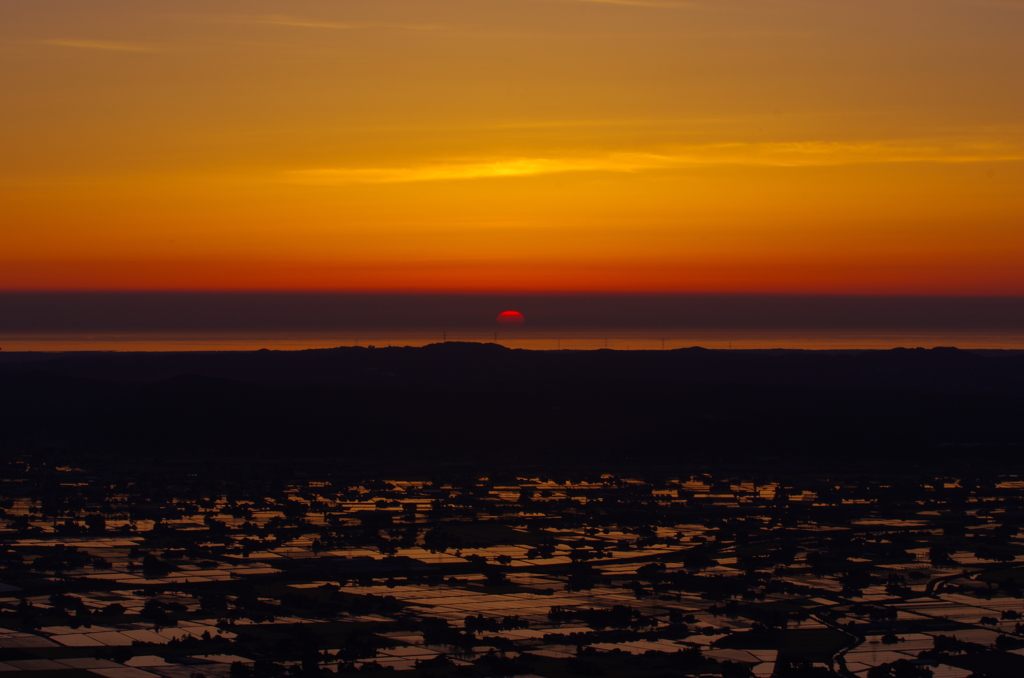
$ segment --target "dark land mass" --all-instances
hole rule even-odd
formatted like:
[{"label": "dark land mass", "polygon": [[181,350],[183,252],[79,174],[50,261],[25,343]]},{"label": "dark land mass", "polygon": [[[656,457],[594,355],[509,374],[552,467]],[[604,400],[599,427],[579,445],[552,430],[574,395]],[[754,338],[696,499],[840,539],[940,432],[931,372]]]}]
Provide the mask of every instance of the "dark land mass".
[{"label": "dark land mass", "polygon": [[956,674],[1012,678],[1022,675],[1024,640],[1024,446],[1024,354],[947,349],[844,352],[763,351],[535,352],[453,342],[421,348],[345,348],[299,352],[0,354],[0,671],[33,671],[31,678],[309,678],[368,671],[412,678],[722,676],[917,678]]},{"label": "dark land mass", "polygon": [[341,348],[322,350],[186,353],[0,353],[0,443],[9,450],[44,449],[184,458],[317,459],[355,464],[491,465],[618,466],[785,463],[890,467],[941,463],[1016,467],[1024,448],[1024,354],[1018,352],[905,349],[882,351],[726,351],[695,348],[666,351],[515,351],[495,344],[449,343],[417,348]]}]

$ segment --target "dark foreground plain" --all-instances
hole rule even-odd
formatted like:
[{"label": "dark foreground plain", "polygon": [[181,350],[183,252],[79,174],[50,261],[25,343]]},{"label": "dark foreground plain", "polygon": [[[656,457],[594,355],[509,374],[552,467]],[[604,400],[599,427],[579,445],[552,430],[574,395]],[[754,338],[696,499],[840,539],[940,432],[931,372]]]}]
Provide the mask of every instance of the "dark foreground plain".
[{"label": "dark foreground plain", "polygon": [[489,345],[453,343],[422,348],[342,348],[322,351],[185,354],[0,354],[0,671],[29,678],[271,678],[385,671],[410,676],[723,676],[1004,677],[1024,675],[1024,447],[1024,355],[947,349],[823,353],[786,351],[528,352]]},{"label": "dark foreground plain", "polygon": [[137,455],[280,457],[344,461],[355,465],[403,463],[490,465],[542,463],[571,469],[580,464],[670,465],[766,459],[798,463],[912,464],[961,459],[966,449],[973,464],[1014,463],[1021,451],[1024,398],[1024,355],[1018,352],[904,349],[854,352],[673,350],[669,351],[514,351],[494,344],[448,343],[419,348],[344,348],[287,352],[0,354],[0,439],[6,445]]}]

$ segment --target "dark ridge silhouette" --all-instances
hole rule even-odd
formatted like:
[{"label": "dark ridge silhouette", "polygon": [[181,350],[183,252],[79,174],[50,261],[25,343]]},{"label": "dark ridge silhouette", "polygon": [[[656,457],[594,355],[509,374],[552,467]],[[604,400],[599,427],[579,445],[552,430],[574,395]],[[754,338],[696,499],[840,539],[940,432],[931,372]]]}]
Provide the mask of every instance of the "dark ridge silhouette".
[{"label": "dark ridge silhouette", "polygon": [[54,374],[129,382],[149,382],[190,374],[272,385],[297,384],[393,384],[398,383],[484,381],[493,382],[561,378],[602,378],[647,379],[685,384],[722,384],[962,393],[1024,393],[1024,353],[1012,351],[969,351],[952,348],[845,351],[743,351],[709,350],[698,347],[665,351],[530,351],[486,343],[448,342],[418,348],[402,347],[375,348],[351,347],[295,351],[206,352],[0,353],[0,370],[11,373],[39,370]]},{"label": "dark ridge silhouette", "polygon": [[0,442],[8,451],[45,448],[196,457],[326,458],[360,464],[391,463],[427,458],[443,463],[512,463],[615,464],[710,463],[722,459],[765,458],[856,465],[930,462],[938,458],[961,458],[964,462],[1018,465],[1024,433],[1024,356],[1008,352],[979,353],[950,349],[844,352],[683,350],[638,352],[554,352],[511,350],[492,344],[447,343],[420,348],[346,348],[292,352],[4,354],[0,368]]}]

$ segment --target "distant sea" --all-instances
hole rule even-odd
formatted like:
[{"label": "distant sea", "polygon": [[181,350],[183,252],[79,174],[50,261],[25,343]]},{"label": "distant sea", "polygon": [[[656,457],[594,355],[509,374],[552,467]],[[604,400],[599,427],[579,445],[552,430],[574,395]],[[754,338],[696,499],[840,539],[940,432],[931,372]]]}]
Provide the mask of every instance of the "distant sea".
[{"label": "distant sea", "polygon": [[488,342],[512,348],[539,350],[595,350],[605,348],[617,350],[665,350],[697,346],[712,349],[858,350],[950,346],[966,349],[1024,350],[1024,332],[933,331],[897,332],[862,330],[815,331],[811,330],[760,330],[744,329],[685,331],[632,330],[528,329],[467,330],[451,331],[430,329],[404,330],[370,328],[318,333],[208,333],[154,334],[136,333],[114,334],[0,334],[0,349],[4,352],[38,351],[51,352],[78,351],[227,351],[324,349],[345,346],[421,346],[444,341]]}]

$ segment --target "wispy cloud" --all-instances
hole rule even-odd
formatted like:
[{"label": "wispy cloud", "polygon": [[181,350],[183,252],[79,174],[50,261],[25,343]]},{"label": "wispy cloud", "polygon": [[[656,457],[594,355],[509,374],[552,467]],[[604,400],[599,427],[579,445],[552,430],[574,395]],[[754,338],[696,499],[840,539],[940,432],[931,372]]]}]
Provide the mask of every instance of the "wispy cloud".
[{"label": "wispy cloud", "polygon": [[588,157],[521,157],[461,160],[400,167],[352,168],[321,168],[294,170],[286,173],[286,180],[297,183],[327,185],[357,183],[399,183],[530,176],[575,172],[615,172],[624,173],[693,167],[734,165],[739,166],[788,167],[829,166],[872,163],[958,163],[1024,160],[1024,146],[999,146],[991,144],[961,144],[956,147],[895,145],[883,143],[850,144],[814,142],[755,144],[734,143],[690,147],[667,153],[618,153]]},{"label": "wispy cloud", "polygon": [[115,41],[107,41],[84,39],[49,39],[40,41],[41,44],[62,47],[101,50],[131,52],[149,52],[160,51],[156,46],[142,43],[134,43]]},{"label": "wispy cloud", "polygon": [[998,8],[1016,10],[1024,10],[1024,0],[947,0],[956,4],[962,4]]},{"label": "wispy cloud", "polygon": [[403,183],[410,182],[471,179],[495,177],[516,177],[565,172],[588,171],[632,171],[651,167],[651,159],[641,163],[625,162],[620,158],[602,158],[580,159],[552,158],[508,158],[474,162],[470,161],[432,164],[407,167],[377,168],[332,168],[297,170],[287,174],[291,179],[300,183],[326,184],[345,183]]},{"label": "wispy cloud", "polygon": [[260,16],[243,17],[238,20],[246,23],[250,23],[290,27],[341,30],[350,30],[372,28],[382,28],[419,31],[436,30],[443,26],[432,24],[402,24],[380,23],[358,23],[327,21],[290,16],[276,15]]},{"label": "wispy cloud", "polygon": [[253,23],[293,27],[331,29],[339,29],[343,30],[357,28],[356,24],[340,22],[336,22],[307,19],[296,17],[273,15],[275,16],[267,16],[247,17],[243,20],[249,23]]},{"label": "wispy cloud", "polygon": [[648,7],[669,8],[676,8],[695,7],[697,3],[685,0],[568,0],[572,2],[602,4],[607,4]]}]

